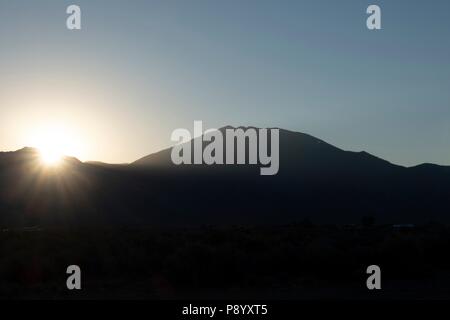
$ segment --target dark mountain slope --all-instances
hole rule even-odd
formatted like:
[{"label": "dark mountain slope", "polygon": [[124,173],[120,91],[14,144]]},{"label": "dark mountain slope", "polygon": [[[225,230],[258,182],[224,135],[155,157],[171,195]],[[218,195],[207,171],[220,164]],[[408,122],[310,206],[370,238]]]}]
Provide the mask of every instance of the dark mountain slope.
[{"label": "dark mountain slope", "polygon": [[171,148],[143,158],[130,165],[112,166],[94,163],[83,163],[68,157],[58,169],[43,168],[34,149],[24,149],[11,153],[0,153],[0,226],[13,226],[80,224],[161,225],[184,226],[208,224],[282,224],[308,219],[318,223],[359,223],[364,216],[373,216],[377,222],[396,223],[415,223],[431,221],[450,222],[450,175],[447,167],[425,165],[411,168],[397,166],[364,152],[347,152],[308,135],[280,129],[280,168],[278,176],[260,176],[259,166],[251,165],[218,166],[194,165],[174,166],[170,159]]}]

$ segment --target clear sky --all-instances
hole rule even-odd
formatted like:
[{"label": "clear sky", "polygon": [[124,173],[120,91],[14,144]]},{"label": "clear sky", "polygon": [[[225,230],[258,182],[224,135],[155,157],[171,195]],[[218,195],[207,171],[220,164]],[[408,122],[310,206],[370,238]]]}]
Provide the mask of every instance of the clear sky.
[{"label": "clear sky", "polygon": [[[254,0],[107,1],[99,0],[48,1],[0,0],[0,150],[14,150],[31,144],[34,136],[49,126],[63,126],[81,143],[83,151],[76,155],[85,160],[99,160],[109,162],[129,162],[170,145],[170,133],[181,126],[193,130],[193,120],[203,120],[207,127],[230,125],[276,126],[313,135],[346,150],[366,151],[398,164],[409,165],[428,162],[450,165],[450,0],[421,1],[343,0],[274,1]],[[366,9],[369,4],[378,4],[382,10],[382,31],[369,31],[366,27]],[[66,27],[66,6],[78,4],[82,11],[82,31],[69,31]]]}]

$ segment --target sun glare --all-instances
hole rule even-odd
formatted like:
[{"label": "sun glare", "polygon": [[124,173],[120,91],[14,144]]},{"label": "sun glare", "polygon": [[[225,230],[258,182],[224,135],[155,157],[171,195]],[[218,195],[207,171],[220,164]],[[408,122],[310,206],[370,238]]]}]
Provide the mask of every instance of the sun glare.
[{"label": "sun glare", "polygon": [[50,166],[56,165],[60,162],[63,156],[63,154],[62,154],[57,151],[42,149],[40,149],[40,155],[43,162],[47,165],[52,165]]},{"label": "sun glare", "polygon": [[32,146],[39,150],[42,162],[46,165],[50,166],[54,166],[60,163],[64,156],[81,157],[81,151],[80,144],[72,133],[66,128],[62,126],[49,126],[39,130],[32,138]]}]

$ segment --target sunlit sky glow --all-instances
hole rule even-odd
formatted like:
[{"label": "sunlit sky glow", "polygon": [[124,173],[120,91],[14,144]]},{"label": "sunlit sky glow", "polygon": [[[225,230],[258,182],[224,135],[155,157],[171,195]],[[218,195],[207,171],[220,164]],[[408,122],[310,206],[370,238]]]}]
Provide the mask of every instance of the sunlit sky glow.
[{"label": "sunlit sky glow", "polygon": [[[171,131],[182,126],[192,130],[193,120],[203,120],[207,127],[234,125],[276,126],[308,133],[344,149],[357,151],[364,150],[393,162],[406,165],[430,162],[450,165],[450,2],[446,0],[425,1],[297,0],[293,1],[237,0],[218,1],[196,0],[188,1],[146,0],[120,1],[0,0],[0,150],[15,150],[34,143],[49,132],[60,131],[67,141],[64,148],[82,160],[96,160],[115,163],[130,162],[169,145]],[[371,32],[365,28],[365,9],[372,3],[378,3],[383,9],[383,31]],[[65,8],[74,2],[82,7],[82,31],[70,31],[65,28]]]}]

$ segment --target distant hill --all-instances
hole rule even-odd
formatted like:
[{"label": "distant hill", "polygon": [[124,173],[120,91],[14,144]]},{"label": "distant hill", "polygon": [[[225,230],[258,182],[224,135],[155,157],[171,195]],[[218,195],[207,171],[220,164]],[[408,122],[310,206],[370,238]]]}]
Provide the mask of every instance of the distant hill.
[{"label": "distant hill", "polygon": [[210,224],[282,224],[307,220],[317,223],[359,223],[363,217],[372,216],[378,223],[418,223],[431,221],[450,222],[450,167],[426,164],[410,168],[395,165],[365,152],[351,152],[342,150],[310,135],[280,129],[280,169],[277,176],[259,176],[259,166],[249,165],[188,165],[174,166],[170,159],[170,148],[140,159],[130,165],[111,165],[100,163],[82,163],[73,158],[66,158],[60,170],[44,169],[39,162],[36,150],[27,148],[14,152],[0,153],[0,226],[18,226],[77,224],[95,224],[190,226]]},{"label": "distant hill", "polygon": [[[316,173],[316,170],[330,170],[335,172],[352,168],[351,170],[379,169],[396,168],[400,168],[400,166],[395,166],[386,161],[364,152],[354,152],[344,151],[321,140],[312,136],[306,134],[280,129],[280,173],[284,172],[289,175],[293,172],[289,170],[300,171],[306,173]],[[172,162],[170,157],[172,148],[169,148],[144,157],[132,163],[133,166],[146,167],[176,167]],[[231,127],[225,127],[218,130],[224,133],[226,129]],[[242,127],[245,131],[249,127]]]}]

